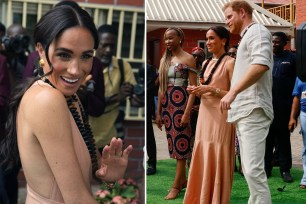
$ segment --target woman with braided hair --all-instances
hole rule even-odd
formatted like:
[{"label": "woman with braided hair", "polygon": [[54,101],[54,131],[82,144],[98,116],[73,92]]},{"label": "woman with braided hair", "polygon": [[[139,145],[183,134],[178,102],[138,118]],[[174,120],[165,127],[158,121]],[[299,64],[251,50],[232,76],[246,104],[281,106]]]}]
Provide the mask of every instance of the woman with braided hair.
[{"label": "woman with braided hair", "polygon": [[30,79],[17,89],[9,104],[9,117],[7,125],[8,133],[1,144],[1,163],[16,163],[21,162],[27,183],[27,204],[57,204],[61,203],[86,204],[97,203],[91,193],[90,183],[92,176],[105,182],[113,182],[123,177],[128,161],[128,156],[132,149],[131,145],[122,152],[122,140],[113,138],[109,146],[104,147],[101,159],[94,143],[93,137],[85,114],[76,92],[90,71],[92,66],[94,52],[98,45],[98,38],[96,29],[91,17],[84,9],[67,6],[59,6],[49,11],[43,16],[35,27],[34,36],[35,43],[40,57],[40,65],[44,70],[46,74],[34,79]]},{"label": "woman with braided hair", "polygon": [[234,169],[234,149],[235,145],[234,140],[235,134],[235,130],[234,126],[226,122],[227,112],[220,110],[219,105],[221,98],[227,93],[230,88],[230,83],[234,66],[234,59],[226,54],[229,43],[229,33],[226,28],[219,26],[209,28],[205,36],[207,40],[206,45],[208,49],[213,55],[204,62],[201,77],[201,85],[197,86],[190,86],[186,89],[192,94],[195,94],[201,98],[201,102],[197,122],[195,139],[192,156],[189,174],[189,178],[184,200],[185,204],[194,203],[208,204],[217,203],[221,204],[230,203],[230,195],[232,186]]},{"label": "woman with braided hair", "polygon": [[157,125],[161,130],[164,123],[166,134],[170,157],[177,160],[175,178],[171,189],[165,199],[168,200],[177,198],[182,189],[186,187],[187,182],[186,175],[186,159],[191,157],[192,144],[191,143],[191,135],[190,114],[194,100],[194,96],[192,93],[189,97],[186,89],[189,81],[191,85],[195,85],[196,81],[197,73],[195,61],[192,55],[184,51],[182,47],[184,40],[184,32],[179,28],[169,28],[165,31],[164,40],[166,47],[164,54],[160,62],[159,75],[159,79],[160,83],[158,99],[158,109],[156,115],[156,121]]}]

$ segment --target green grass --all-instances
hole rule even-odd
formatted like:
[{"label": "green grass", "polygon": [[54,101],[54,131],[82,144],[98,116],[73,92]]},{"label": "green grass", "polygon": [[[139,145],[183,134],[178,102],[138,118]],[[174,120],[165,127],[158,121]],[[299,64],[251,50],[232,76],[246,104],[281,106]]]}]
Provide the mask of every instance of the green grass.
[{"label": "green grass", "polygon": [[[167,190],[170,189],[174,178],[175,166],[175,160],[171,159],[167,160],[159,160],[157,164],[157,172],[155,175],[147,176],[146,199],[148,204],[158,204],[162,203],[171,204],[182,204],[184,196],[185,191],[184,189],[176,200],[171,200],[167,201],[163,198],[168,194]],[[279,168],[274,167],[272,173],[272,177],[270,177],[268,181],[272,197],[273,204],[306,204],[306,190],[299,189],[299,183],[304,171],[300,169],[294,168],[290,171],[294,179],[294,183],[285,183],[280,177]],[[235,172],[233,186],[231,196],[231,204],[246,204],[248,200],[249,194],[247,184],[243,176]],[[277,189],[282,187],[286,185],[284,192],[279,192]]]}]

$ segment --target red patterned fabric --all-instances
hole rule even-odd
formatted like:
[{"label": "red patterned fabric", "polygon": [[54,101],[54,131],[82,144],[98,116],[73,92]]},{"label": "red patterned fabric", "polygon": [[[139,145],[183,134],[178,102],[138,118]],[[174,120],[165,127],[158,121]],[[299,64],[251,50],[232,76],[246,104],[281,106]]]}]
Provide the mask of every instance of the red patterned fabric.
[{"label": "red patterned fabric", "polygon": [[[170,81],[167,90],[162,100],[162,115],[164,122],[167,138],[168,144],[169,154],[171,158],[180,159],[186,159],[191,157],[191,153],[192,149],[191,144],[191,128],[190,123],[185,127],[180,127],[180,122],[186,108],[188,99],[188,94],[186,90],[186,85],[179,86],[172,84]],[[188,69],[184,69],[181,64],[176,64],[173,69],[169,69],[171,73],[169,75],[169,79],[174,75],[176,79],[180,78],[179,81],[184,81],[187,83],[182,83],[187,85],[188,75]]]}]

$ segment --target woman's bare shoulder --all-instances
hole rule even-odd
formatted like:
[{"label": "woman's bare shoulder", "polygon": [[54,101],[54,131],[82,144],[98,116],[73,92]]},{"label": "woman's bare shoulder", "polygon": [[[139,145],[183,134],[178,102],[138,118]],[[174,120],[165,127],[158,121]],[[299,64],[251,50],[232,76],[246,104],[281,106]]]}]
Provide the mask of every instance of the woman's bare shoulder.
[{"label": "woman's bare shoulder", "polygon": [[63,94],[59,91],[47,85],[42,82],[38,82],[38,84],[31,86],[25,93],[23,97],[18,111],[25,115],[23,116],[27,119],[36,121],[43,118],[47,118],[51,115],[55,113],[60,113],[67,110],[66,100]]},{"label": "woman's bare shoulder", "polygon": [[183,60],[185,65],[187,65],[187,66],[192,68],[196,68],[195,60],[193,56],[189,53],[185,51],[184,52],[184,58]]},{"label": "woman's bare shoulder", "polygon": [[227,66],[229,69],[233,69],[234,68],[235,60],[235,59],[229,56],[228,55],[226,60],[228,60],[226,62]]}]

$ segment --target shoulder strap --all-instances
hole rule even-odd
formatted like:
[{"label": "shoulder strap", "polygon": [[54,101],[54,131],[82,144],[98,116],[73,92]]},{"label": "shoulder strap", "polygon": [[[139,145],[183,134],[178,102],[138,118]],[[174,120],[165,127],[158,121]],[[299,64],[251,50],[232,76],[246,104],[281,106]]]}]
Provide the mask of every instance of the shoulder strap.
[{"label": "shoulder strap", "polygon": [[122,85],[125,80],[124,68],[123,64],[123,60],[122,59],[118,59],[118,63],[121,77],[120,82],[120,87]]}]

